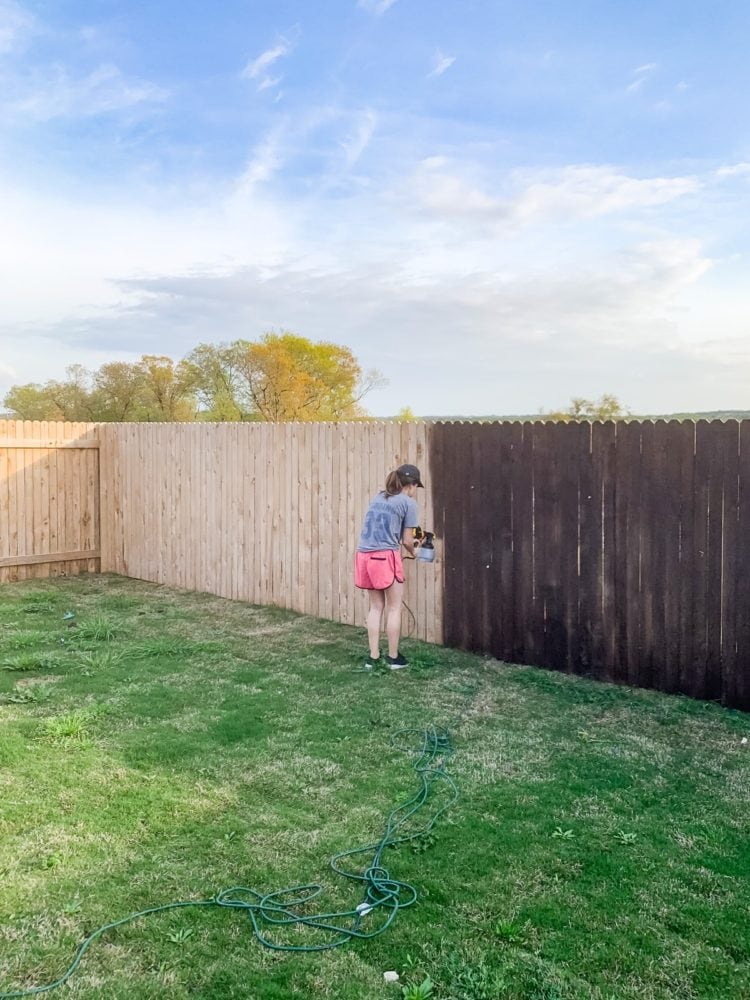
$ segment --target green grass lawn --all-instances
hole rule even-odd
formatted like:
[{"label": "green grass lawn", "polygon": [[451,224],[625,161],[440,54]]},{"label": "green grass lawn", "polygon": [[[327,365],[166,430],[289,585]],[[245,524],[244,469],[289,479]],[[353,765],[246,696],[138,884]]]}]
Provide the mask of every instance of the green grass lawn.
[{"label": "green grass lawn", "polygon": [[[95,942],[61,996],[76,998],[259,998],[402,999],[405,985],[433,981],[433,1000],[673,1000],[750,998],[750,741],[750,716],[690,700],[604,685],[407,641],[412,667],[399,673],[357,673],[366,646],[362,631],[274,609],[264,609],[112,577],[82,577],[2,586],[0,598],[0,991],[50,982],[66,969],[79,942],[100,925],[141,909],[178,899],[203,899],[238,883],[264,891],[317,880],[327,886],[323,908],[352,907],[363,898],[351,883],[341,884],[327,867],[333,853],[379,839],[387,813],[416,788],[410,758],[391,746],[389,736],[402,727],[448,726],[457,751],[448,766],[462,796],[429,837],[386,852],[389,873],[416,886],[420,898],[380,937],[318,954],[278,953],[259,946],[244,915],[216,908],[175,910],[116,929]],[[287,932],[288,942],[315,943],[316,931]],[[400,985],[384,984],[386,969],[400,973]]]}]

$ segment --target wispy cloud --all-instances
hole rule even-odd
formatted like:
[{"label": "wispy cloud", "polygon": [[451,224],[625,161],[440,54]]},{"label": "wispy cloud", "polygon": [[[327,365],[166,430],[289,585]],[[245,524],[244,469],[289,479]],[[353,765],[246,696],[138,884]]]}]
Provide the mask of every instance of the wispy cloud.
[{"label": "wispy cloud", "polygon": [[277,86],[282,80],[284,76],[279,76],[277,77],[264,77],[257,87],[258,92],[261,92],[267,89]]},{"label": "wispy cloud", "polygon": [[715,171],[718,178],[723,178],[750,175],[750,163],[746,162],[740,162],[740,163],[724,166]]},{"label": "wispy cloud", "polygon": [[286,41],[282,41],[275,46],[266,50],[255,59],[250,61],[242,72],[242,76],[251,79],[255,79],[262,75],[272,64],[289,52],[289,46]]},{"label": "wispy cloud", "polygon": [[442,75],[446,70],[452,66],[455,61],[456,57],[443,55],[442,51],[438,50],[435,55],[432,70],[427,74],[428,78]]},{"label": "wispy cloud", "polygon": [[15,0],[0,0],[0,54],[10,52],[16,47],[20,40],[32,26],[34,22],[32,15]]},{"label": "wispy cloud", "polygon": [[281,150],[282,127],[278,126],[265,136],[263,140],[256,146],[248,163],[236,186],[238,195],[245,197],[252,194],[256,186],[269,180],[280,168],[284,162]]},{"label": "wispy cloud", "polygon": [[359,7],[377,16],[379,16],[386,12],[390,7],[394,5],[397,0],[358,0],[358,7]]},{"label": "wispy cloud", "polygon": [[558,216],[570,218],[594,218],[620,211],[662,205],[698,190],[702,184],[696,176],[639,178],[629,176],[609,167],[570,166],[561,171],[557,177],[530,183],[514,204],[516,216],[523,221]]},{"label": "wispy cloud", "polygon": [[0,362],[0,376],[3,376],[8,379],[13,379],[17,378],[17,372],[13,368],[1,361]]},{"label": "wispy cloud", "polygon": [[626,93],[633,93],[639,90],[647,79],[657,68],[657,63],[648,63],[636,68],[633,72],[633,80],[625,87]]},{"label": "wispy cloud", "polygon": [[169,97],[168,91],[145,81],[128,79],[115,65],[106,64],[97,68],[85,77],[78,79],[71,78],[66,69],[57,66],[50,77],[38,82],[31,92],[10,103],[10,111],[38,121],[44,122],[59,118],[84,118],[133,109],[138,106],[161,104]]},{"label": "wispy cloud", "polygon": [[377,122],[377,115],[371,110],[367,110],[362,115],[352,132],[343,139],[340,144],[344,152],[345,157],[344,170],[348,170],[356,164],[371,141]]},{"label": "wispy cloud", "polygon": [[537,225],[549,220],[570,221],[578,219],[592,219],[619,212],[662,205],[696,191],[701,187],[700,179],[692,176],[676,177],[635,178],[606,166],[570,166],[554,172],[518,172],[512,179],[517,190],[516,195],[501,197],[450,170],[442,157],[423,161],[408,188],[408,194],[415,204],[436,218],[476,219],[481,225],[503,223],[518,225]]},{"label": "wispy cloud", "polygon": [[267,72],[278,60],[288,55],[293,46],[290,40],[282,37],[275,45],[267,49],[246,65],[241,74],[243,78],[259,81],[256,86],[259,92],[269,89],[279,84],[283,80],[283,75],[272,77]]}]

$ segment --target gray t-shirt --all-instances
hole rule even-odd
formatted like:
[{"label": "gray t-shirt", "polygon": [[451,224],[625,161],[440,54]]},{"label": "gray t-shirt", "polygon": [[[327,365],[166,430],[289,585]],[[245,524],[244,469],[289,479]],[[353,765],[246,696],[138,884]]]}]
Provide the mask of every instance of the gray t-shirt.
[{"label": "gray t-shirt", "polygon": [[389,550],[399,550],[404,528],[413,528],[419,525],[417,506],[415,500],[402,493],[389,497],[382,490],[372,500],[366,514],[357,550],[363,552]]}]

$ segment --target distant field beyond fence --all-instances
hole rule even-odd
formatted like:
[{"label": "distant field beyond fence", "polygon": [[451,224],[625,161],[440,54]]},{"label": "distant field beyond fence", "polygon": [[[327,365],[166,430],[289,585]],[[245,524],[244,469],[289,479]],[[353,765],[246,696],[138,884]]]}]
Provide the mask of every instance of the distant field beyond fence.
[{"label": "distant field beyond fence", "polygon": [[0,421],[0,580],[97,569],[262,604],[274,604],[361,626],[367,599],[352,583],[353,552],[365,506],[389,469],[408,460],[422,467],[427,488],[420,496],[422,525],[438,532],[437,559],[433,565],[408,564],[407,625],[420,638],[487,653],[500,658],[710,699],[750,710],[750,420],[598,423],[107,424],[81,425]]}]

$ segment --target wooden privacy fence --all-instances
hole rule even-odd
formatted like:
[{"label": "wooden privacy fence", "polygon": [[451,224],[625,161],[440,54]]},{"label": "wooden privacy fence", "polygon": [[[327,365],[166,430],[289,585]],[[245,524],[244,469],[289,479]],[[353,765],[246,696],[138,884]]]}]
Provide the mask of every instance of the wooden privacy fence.
[{"label": "wooden privacy fence", "polygon": [[[407,461],[428,465],[428,426],[421,424],[363,423],[139,424],[100,424],[99,431],[102,478],[102,570],[264,605],[273,604],[350,624],[363,625],[367,607],[367,596],[353,586],[354,549],[368,501],[384,482],[387,471]],[[406,626],[422,639],[438,642],[442,639],[442,591],[437,567],[413,563],[407,566],[406,601],[417,621],[407,618]],[[430,492],[421,504],[425,527],[433,520]]]},{"label": "wooden privacy fence", "polygon": [[421,525],[438,533],[436,563],[407,565],[407,602],[416,619],[416,636],[519,662],[691,695],[750,710],[750,421],[587,423],[120,424],[70,425],[0,421],[0,580],[97,569],[261,604],[274,604],[354,625],[363,625],[367,598],[352,585],[353,552],[366,504],[388,470],[407,460],[422,467],[427,490],[420,491]]},{"label": "wooden privacy fence", "polygon": [[0,420],[0,582],[100,570],[98,441],[96,424]]},{"label": "wooden privacy fence", "polygon": [[750,710],[750,422],[645,422],[555,424],[551,423],[445,424],[433,427],[431,449],[435,507],[443,517],[435,527],[443,536],[445,567],[445,643],[491,654],[504,660],[593,675],[598,678],[722,701],[726,704]]}]

